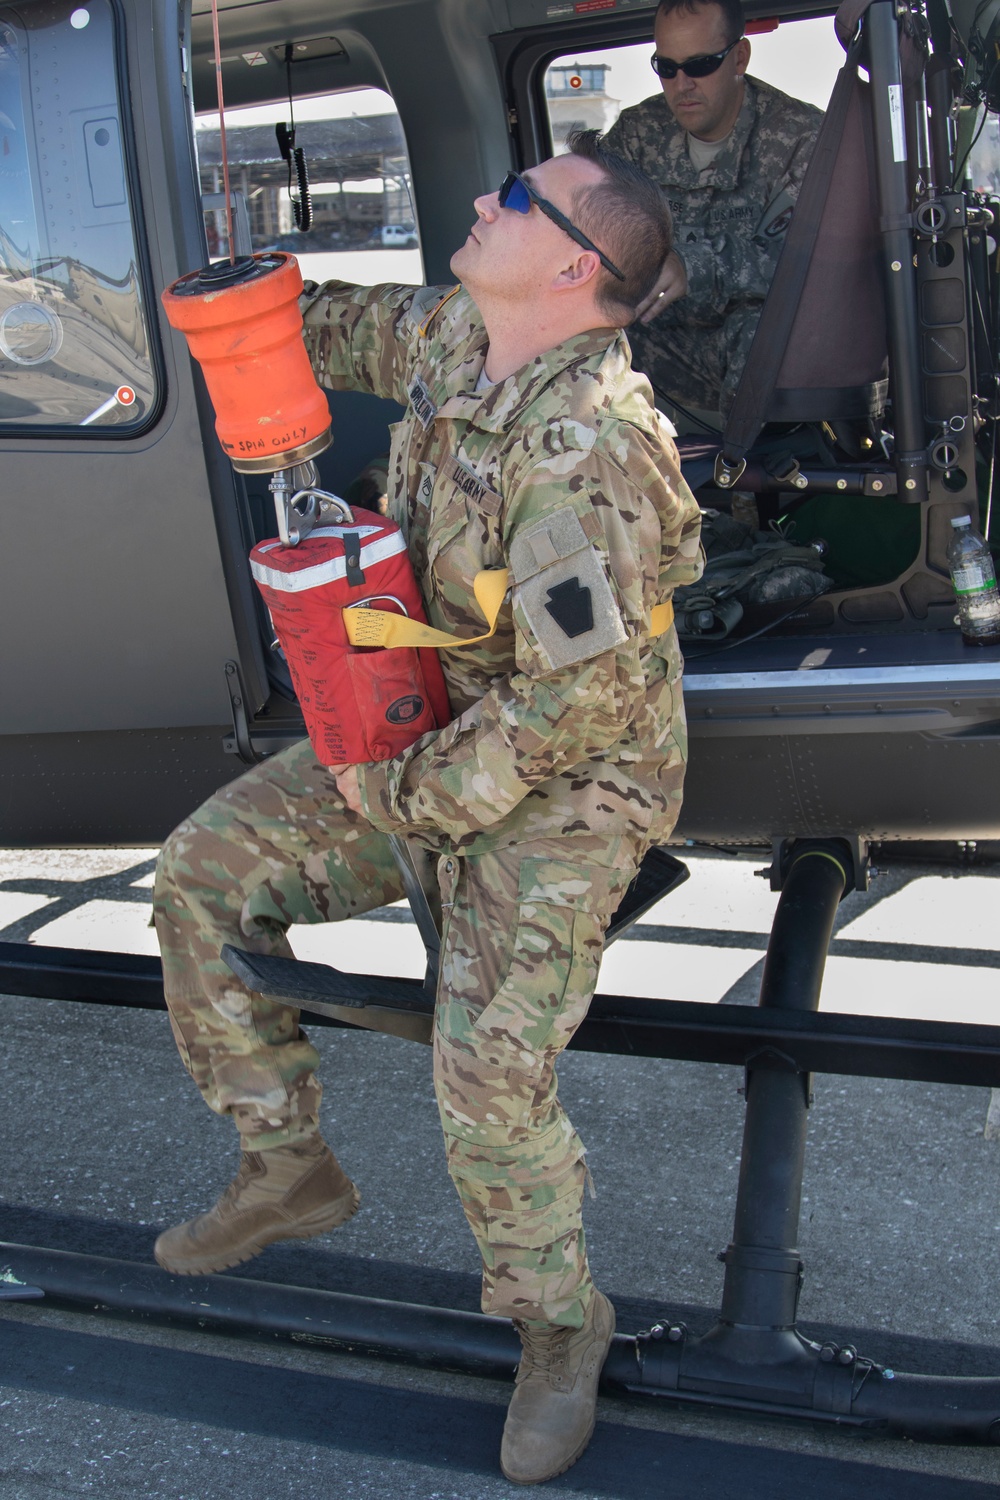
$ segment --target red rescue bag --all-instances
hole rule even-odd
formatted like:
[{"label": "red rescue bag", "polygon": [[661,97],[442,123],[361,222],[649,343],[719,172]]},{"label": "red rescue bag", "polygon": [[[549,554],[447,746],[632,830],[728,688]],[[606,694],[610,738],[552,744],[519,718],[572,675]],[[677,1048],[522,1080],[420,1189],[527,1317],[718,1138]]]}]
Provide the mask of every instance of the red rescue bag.
[{"label": "red rescue bag", "polygon": [[322,765],[377,761],[395,756],[428,731],[445,725],[452,715],[437,651],[429,648],[357,648],[350,644],[343,620],[343,609],[364,604],[427,623],[402,533],[392,520],[356,507],[353,522],[319,525],[294,547],[275,539],[256,544],[250,555],[251,572],[268,607],[277,636],[286,657],[313,748]]}]

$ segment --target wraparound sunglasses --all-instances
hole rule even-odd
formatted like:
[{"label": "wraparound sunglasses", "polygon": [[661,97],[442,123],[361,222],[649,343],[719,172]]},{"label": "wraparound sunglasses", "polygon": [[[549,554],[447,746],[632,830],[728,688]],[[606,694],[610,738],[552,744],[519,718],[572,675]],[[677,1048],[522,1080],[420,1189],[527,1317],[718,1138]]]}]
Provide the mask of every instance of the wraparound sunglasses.
[{"label": "wraparound sunglasses", "polygon": [[597,254],[602,265],[618,279],[624,281],[625,276],[594,243],[551,203],[536,192],[527,180],[511,170],[505,176],[498,191],[499,206],[526,215],[533,204],[580,246]]},{"label": "wraparound sunglasses", "polygon": [[701,78],[709,76],[719,69],[725,59],[742,38],[738,38],[720,52],[692,57],[683,62],[677,62],[670,58],[654,53],[651,59],[651,67],[662,78],[673,80],[680,71],[692,78]]}]

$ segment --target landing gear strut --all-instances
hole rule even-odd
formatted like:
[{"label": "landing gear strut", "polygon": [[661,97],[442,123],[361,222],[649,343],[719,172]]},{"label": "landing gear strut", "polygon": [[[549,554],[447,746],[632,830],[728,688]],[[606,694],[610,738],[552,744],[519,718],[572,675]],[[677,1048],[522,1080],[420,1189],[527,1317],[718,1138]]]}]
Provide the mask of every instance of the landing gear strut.
[{"label": "landing gear strut", "polygon": [[[796,1329],[796,1315],[803,1274],[797,1243],[811,1077],[777,1048],[766,1047],[747,1058],[745,1131],[732,1241],[722,1256],[726,1269],[720,1317],[708,1334],[693,1338],[682,1324],[657,1325],[637,1339],[638,1380],[630,1387],[696,1402],[811,1417],[855,1425],[879,1426],[922,1439],[1000,1442],[1000,1379],[940,1378],[898,1373],[860,1356],[853,1347],[814,1343]],[[796,844],[786,860],[783,884],[768,946],[759,1004],[772,1011],[816,1010],[837,906],[852,882],[852,857],[846,845],[834,840]]]}]

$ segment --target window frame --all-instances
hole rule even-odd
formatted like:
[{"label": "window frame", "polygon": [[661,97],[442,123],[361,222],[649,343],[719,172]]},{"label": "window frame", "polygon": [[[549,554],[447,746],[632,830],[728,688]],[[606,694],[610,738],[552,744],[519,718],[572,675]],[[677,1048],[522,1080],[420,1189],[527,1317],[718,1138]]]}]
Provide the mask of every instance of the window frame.
[{"label": "window frame", "polygon": [[[300,263],[305,280],[329,279],[336,272],[321,272],[307,261],[307,257],[341,253],[378,255],[382,249],[410,249],[420,255],[422,278],[426,276],[425,253],[417,208],[410,149],[398,104],[387,87],[380,83],[362,85],[363,89],[381,93],[392,107],[391,113],[399,125],[405,159],[406,197],[412,229],[408,231],[414,242],[412,246],[386,246],[381,237],[382,230],[400,225],[403,221],[399,219],[375,226],[372,232],[378,232],[378,244],[369,239],[340,247],[316,248],[300,241],[296,230],[281,231],[277,239],[293,236],[293,244],[280,244],[278,248],[295,254]],[[266,98],[252,103],[243,102],[226,108],[226,129],[230,138],[240,126],[240,118],[254,111],[286,106],[287,100]],[[217,115],[217,105],[213,104],[193,113],[193,153],[195,182],[201,188],[206,165],[200,158],[198,144],[199,122]],[[315,170],[315,151],[307,144],[309,127],[318,121],[301,114],[295,125],[312,174]],[[312,104],[325,99],[339,98],[360,91],[352,85],[302,96]],[[393,280],[391,276],[374,273],[380,269],[376,264],[370,280],[360,279],[358,285],[374,285]],[[210,255],[217,258],[216,252],[209,249],[207,214],[202,214],[206,263]],[[230,150],[231,187],[235,186],[235,173],[239,166]],[[288,169],[278,158],[275,145],[275,166],[283,176]],[[256,122],[259,128],[273,130],[273,125]],[[319,227],[315,226],[301,237],[305,240]],[[310,193],[320,197],[313,182]],[[350,179],[343,184],[345,190],[350,191]],[[331,115],[330,120],[343,117]],[[251,227],[251,239],[256,233]]]},{"label": "window frame", "polygon": [[[612,19],[571,20],[565,24],[538,26],[514,32],[498,34],[491,38],[504,95],[515,166],[519,171],[535,165],[552,155],[552,140],[544,87],[545,73],[553,63],[575,51],[583,62],[587,53],[646,43],[653,52],[652,28],[656,10],[655,0],[651,0],[649,10],[615,14]],[[778,0],[747,15],[748,24],[761,15],[777,18],[783,23],[835,14],[835,6],[825,3],[804,7],[800,0]],[[659,84],[651,69],[651,95]]]},{"label": "window frame", "polygon": [[147,436],[163,417],[168,395],[166,364],[162,347],[158,314],[159,301],[148,250],[148,236],[141,187],[128,63],[128,44],[124,9],[119,0],[100,0],[109,8],[112,28],[112,59],[129,216],[136,256],[135,261],[140,292],[139,309],[146,332],[153,397],[146,413],[136,423],[85,427],[47,422],[0,422],[0,444],[40,439],[91,445],[111,442],[120,445]]}]

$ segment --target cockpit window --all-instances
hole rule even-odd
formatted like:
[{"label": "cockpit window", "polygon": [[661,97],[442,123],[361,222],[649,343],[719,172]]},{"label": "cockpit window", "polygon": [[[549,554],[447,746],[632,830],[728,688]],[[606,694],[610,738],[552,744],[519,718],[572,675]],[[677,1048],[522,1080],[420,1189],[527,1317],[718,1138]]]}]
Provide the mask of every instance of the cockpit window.
[{"label": "cockpit window", "polygon": [[0,434],[17,430],[130,434],[147,422],[157,395],[139,273],[115,62],[115,18],[108,0],[38,0],[15,7],[0,6]]},{"label": "cockpit window", "polygon": [[[423,284],[423,266],[412,196],[409,160],[401,122],[390,96],[376,89],[366,89],[297,100],[294,104],[295,148],[301,151],[311,210],[311,227],[305,232],[298,228],[303,198],[299,174],[282,158],[277,127],[291,124],[288,103],[226,110],[226,138],[237,253],[274,249],[295,253],[305,278],[320,281],[337,278],[361,284],[388,282]],[[229,254],[218,114],[197,117],[196,143],[209,253],[213,259]]]}]

